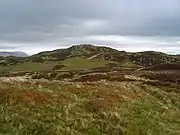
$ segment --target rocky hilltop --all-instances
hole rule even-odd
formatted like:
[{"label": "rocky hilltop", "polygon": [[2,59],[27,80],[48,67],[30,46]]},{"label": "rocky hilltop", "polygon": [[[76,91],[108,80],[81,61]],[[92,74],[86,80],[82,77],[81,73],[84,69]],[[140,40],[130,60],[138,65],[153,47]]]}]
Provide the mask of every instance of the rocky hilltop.
[{"label": "rocky hilltop", "polygon": [[[1,71],[40,71],[51,71],[55,69],[72,70],[76,70],[96,68],[109,68],[114,69],[130,68],[134,70],[155,69],[162,69],[167,70],[171,69],[175,70],[175,69],[179,70],[180,58],[176,55],[171,55],[160,52],[151,51],[139,52],[132,53],[132,52],[119,51],[115,49],[109,47],[103,46],[98,46],[87,44],[81,45],[74,45],[68,48],[62,49],[58,49],[53,51],[49,51],[41,52],[32,56],[26,57],[19,57],[20,55],[4,57],[0,57],[0,61]],[[15,66],[9,66],[13,64]]]},{"label": "rocky hilltop", "polygon": [[89,45],[84,44],[86,45],[75,45],[70,47],[66,49],[60,49],[52,51],[44,52],[42,52],[31,57],[34,57],[44,58],[50,59],[63,60],[74,57],[81,57],[91,59],[108,60],[116,62],[127,62],[138,65],[147,67],[149,66],[153,66],[158,64],[171,63],[175,63],[180,61],[180,60],[177,56],[169,55],[164,53],[152,51],[139,52],[133,53],[123,51],[119,51],[115,49],[109,48],[111,47],[106,47],[90,45],[88,44]]}]

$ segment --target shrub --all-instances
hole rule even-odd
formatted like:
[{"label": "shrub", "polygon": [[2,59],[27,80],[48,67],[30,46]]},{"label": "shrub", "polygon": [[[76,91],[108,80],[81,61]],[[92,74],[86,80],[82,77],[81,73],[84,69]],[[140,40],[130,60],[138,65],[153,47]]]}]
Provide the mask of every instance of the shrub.
[{"label": "shrub", "polygon": [[59,74],[57,78],[59,80],[66,79],[73,78],[74,74],[71,72],[66,72]]},{"label": "shrub", "polygon": [[32,59],[32,63],[33,62],[43,63],[44,61],[44,59],[40,57],[33,57]]},{"label": "shrub", "polygon": [[64,65],[57,65],[53,67],[53,70],[61,70],[63,68],[67,66]]}]

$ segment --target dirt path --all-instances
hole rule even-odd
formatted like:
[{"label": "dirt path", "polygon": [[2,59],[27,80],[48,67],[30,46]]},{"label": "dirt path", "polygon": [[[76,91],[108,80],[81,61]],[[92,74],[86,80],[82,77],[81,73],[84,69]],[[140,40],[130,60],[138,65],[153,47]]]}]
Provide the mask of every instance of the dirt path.
[{"label": "dirt path", "polygon": [[93,59],[101,55],[102,53],[98,54],[97,54],[90,57],[87,59]]}]

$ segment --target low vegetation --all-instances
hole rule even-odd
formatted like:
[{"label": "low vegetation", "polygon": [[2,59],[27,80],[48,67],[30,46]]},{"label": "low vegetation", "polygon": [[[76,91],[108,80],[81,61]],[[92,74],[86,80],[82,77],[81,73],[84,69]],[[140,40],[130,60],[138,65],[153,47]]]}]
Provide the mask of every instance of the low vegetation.
[{"label": "low vegetation", "polygon": [[180,135],[180,85],[179,59],[176,57],[157,52],[151,52],[129,53],[122,51],[121,52],[107,47],[98,47],[90,45],[83,45],[79,46],[73,46],[69,48],[47,52],[43,52],[33,56],[25,58],[7,57],[8,58],[0,57],[0,135]]},{"label": "low vegetation", "polygon": [[87,69],[99,67],[103,67],[108,63],[111,61],[103,60],[94,60],[82,58],[70,58],[72,59],[68,59],[62,62],[62,64],[66,66],[66,68],[64,69],[75,70],[75,69],[78,70]]},{"label": "low vegetation", "polygon": [[[164,88],[160,86],[159,87],[146,84],[136,81],[130,82],[126,81],[116,82],[103,81],[87,82],[65,82],[41,80],[26,80],[11,79],[13,80],[4,79],[0,81],[0,125],[0,133],[14,135],[14,134],[23,135],[25,134],[30,135],[53,135],[57,134],[81,135],[137,135],[141,134],[166,135],[178,135],[180,132],[180,112],[179,114],[180,108],[179,100],[180,96],[177,89],[169,87]],[[167,91],[174,89],[174,91]]]},{"label": "low vegetation", "polygon": [[31,61],[20,63],[13,64],[9,65],[0,65],[0,70],[1,72],[16,71],[44,71],[61,70],[78,70],[95,68],[99,67],[103,67],[111,61],[103,60],[92,60],[85,58],[70,58],[63,61],[42,61],[44,62],[36,61]]}]

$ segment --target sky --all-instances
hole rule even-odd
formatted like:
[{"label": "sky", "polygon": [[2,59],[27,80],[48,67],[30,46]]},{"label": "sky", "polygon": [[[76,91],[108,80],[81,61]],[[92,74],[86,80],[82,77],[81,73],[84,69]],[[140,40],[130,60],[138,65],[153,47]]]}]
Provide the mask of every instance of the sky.
[{"label": "sky", "polygon": [[160,51],[173,54],[180,54],[180,0],[0,0],[0,51],[24,51],[30,54],[37,53],[41,51],[52,50],[60,48],[65,48],[75,44],[88,44],[105,45],[120,50],[131,51],[131,52],[152,50],[155,51]]}]

